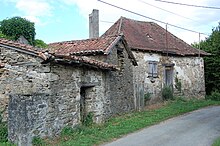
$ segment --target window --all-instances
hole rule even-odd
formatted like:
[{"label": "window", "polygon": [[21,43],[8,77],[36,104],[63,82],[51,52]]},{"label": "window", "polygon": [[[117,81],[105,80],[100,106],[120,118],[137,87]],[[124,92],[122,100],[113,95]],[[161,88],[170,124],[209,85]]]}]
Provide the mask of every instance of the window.
[{"label": "window", "polygon": [[157,62],[155,61],[151,61],[149,62],[148,71],[148,77],[153,77],[154,78],[158,77],[157,68]]}]

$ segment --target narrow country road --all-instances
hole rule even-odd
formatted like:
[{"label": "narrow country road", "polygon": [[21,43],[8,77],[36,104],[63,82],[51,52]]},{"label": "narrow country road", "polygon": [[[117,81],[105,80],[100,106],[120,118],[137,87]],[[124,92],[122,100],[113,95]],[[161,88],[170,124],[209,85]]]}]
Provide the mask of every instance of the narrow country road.
[{"label": "narrow country road", "polygon": [[128,135],[124,137],[113,142],[109,143],[103,146],[208,146],[212,145],[214,139],[220,136],[220,106],[212,106],[214,107],[209,107],[198,110],[182,116],[170,119],[159,124],[154,126],[149,127],[134,133]]}]

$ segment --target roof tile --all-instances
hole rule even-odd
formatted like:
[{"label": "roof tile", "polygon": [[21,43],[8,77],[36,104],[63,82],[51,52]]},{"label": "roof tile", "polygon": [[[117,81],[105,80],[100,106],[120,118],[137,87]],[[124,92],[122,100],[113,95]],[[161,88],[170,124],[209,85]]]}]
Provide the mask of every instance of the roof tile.
[{"label": "roof tile", "polygon": [[[55,56],[59,58],[61,58],[71,60],[76,62],[79,63],[86,65],[92,66],[94,68],[106,69],[111,70],[115,70],[117,69],[115,65],[110,64],[99,61],[93,59],[89,59],[88,57],[70,55],[68,55],[72,53],[71,52],[67,53],[67,55],[64,53],[62,53],[62,47],[57,49],[59,50],[56,52],[55,50],[55,54],[52,54]],[[47,54],[43,53],[46,52],[45,50],[37,48],[34,47],[29,45],[23,44],[13,41],[0,38],[0,45],[12,47],[19,48],[19,49],[29,51],[34,53],[38,55],[37,56],[45,60],[48,59],[48,54],[46,53]],[[4,63],[3,65],[0,61],[0,68],[4,67]],[[69,48],[69,50],[67,46],[67,50],[72,51],[72,48]],[[101,45],[103,46],[107,45],[105,44]],[[104,40],[105,40],[104,38],[103,43],[105,43]],[[66,51],[64,48],[64,52]],[[59,44],[58,46],[59,47]]]},{"label": "roof tile", "polygon": [[107,36],[99,38],[89,39],[81,40],[77,40],[61,42],[53,43],[49,44],[49,50],[54,53],[56,54],[63,55],[73,55],[81,54],[79,55],[93,54],[100,53],[107,54],[110,48],[113,46],[114,42],[118,40],[118,39],[122,37],[119,35],[110,35],[112,36]]},{"label": "roof tile", "polygon": [[[117,21],[103,34],[103,38],[104,37],[108,35],[116,35],[119,33],[123,33],[128,44],[130,48],[134,50],[151,51],[159,52],[164,53],[168,53],[185,56],[186,55],[207,55],[209,54],[204,51],[200,50],[200,52],[198,49],[194,48],[182,40],[178,38],[165,29],[153,22],[149,22],[139,21],[134,20],[123,17]],[[120,30],[119,32],[117,31]]]}]

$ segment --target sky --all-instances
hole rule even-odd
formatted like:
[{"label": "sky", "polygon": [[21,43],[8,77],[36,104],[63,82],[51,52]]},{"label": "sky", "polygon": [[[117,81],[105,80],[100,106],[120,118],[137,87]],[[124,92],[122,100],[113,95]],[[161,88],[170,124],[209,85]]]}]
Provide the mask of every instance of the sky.
[{"label": "sky", "polygon": [[[196,33],[180,29],[167,25],[167,30],[186,42],[190,44],[206,38],[211,34],[213,28],[218,26],[220,19],[219,13],[220,9],[207,9],[195,7],[189,7],[181,5],[176,5],[163,2],[156,0],[101,0],[120,7],[145,16],[143,17],[116,8],[103,3],[97,0],[0,0],[0,20],[11,18],[15,16],[19,16],[27,19],[35,23],[36,39],[40,39],[48,43],[64,41],[86,39],[89,37],[89,15],[93,9],[99,9],[99,25],[100,35],[101,35],[122,16],[132,19],[150,22],[155,22],[165,28],[167,24],[161,23],[145,17],[149,17],[166,23],[192,30],[201,33],[199,38],[199,33]],[[220,0],[168,0],[167,1],[207,6],[220,7]]]}]

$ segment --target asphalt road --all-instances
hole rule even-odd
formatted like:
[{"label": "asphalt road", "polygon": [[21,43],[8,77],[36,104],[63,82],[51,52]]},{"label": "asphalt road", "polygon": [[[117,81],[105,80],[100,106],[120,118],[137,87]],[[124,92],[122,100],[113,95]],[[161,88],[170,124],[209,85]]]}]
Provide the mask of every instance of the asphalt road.
[{"label": "asphalt road", "polygon": [[212,145],[214,139],[220,136],[220,106],[211,107],[205,108],[189,113],[182,116],[173,118],[156,125],[146,128],[134,133],[128,135],[113,142],[103,145],[104,146],[208,146]]}]

